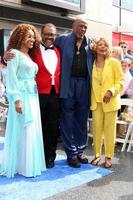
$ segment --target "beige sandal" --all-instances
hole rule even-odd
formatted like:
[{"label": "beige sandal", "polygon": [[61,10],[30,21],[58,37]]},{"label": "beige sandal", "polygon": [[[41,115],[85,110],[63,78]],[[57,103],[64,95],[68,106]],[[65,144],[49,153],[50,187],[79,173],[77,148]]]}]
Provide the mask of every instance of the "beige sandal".
[{"label": "beige sandal", "polygon": [[100,157],[96,157],[89,163],[96,166],[99,164],[99,163],[101,159]]},{"label": "beige sandal", "polygon": [[110,168],[112,165],[111,158],[105,158],[104,168],[105,167],[106,168]]}]

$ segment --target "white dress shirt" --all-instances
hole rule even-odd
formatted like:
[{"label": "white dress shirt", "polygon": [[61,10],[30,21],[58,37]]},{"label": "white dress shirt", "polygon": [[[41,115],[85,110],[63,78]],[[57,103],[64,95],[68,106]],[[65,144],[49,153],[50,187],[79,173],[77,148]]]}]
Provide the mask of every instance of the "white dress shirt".
[{"label": "white dress shirt", "polygon": [[50,49],[45,50],[45,47],[40,44],[40,48],[42,56],[43,61],[47,69],[50,73],[52,76],[51,75],[52,79],[52,85],[55,85],[54,80],[54,76],[57,64],[58,58],[57,59],[57,55],[55,51],[56,50]]}]

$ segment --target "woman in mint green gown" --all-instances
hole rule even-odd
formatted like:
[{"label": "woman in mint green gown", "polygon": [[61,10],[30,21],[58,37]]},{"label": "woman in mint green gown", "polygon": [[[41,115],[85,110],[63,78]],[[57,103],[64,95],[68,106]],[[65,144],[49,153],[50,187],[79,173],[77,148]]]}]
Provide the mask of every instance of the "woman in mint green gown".
[{"label": "woman in mint green gown", "polygon": [[14,30],[9,41],[8,49],[12,48],[15,55],[15,57],[8,62],[7,66],[6,83],[6,87],[9,104],[9,107],[7,119],[7,123],[5,137],[5,142],[2,161],[0,169],[2,175],[9,177],[13,177],[17,173],[27,177],[34,177],[39,175],[46,170],[45,164],[43,144],[41,123],[39,106],[39,102],[35,78],[38,68],[37,64],[32,61],[29,55],[35,48],[35,44],[37,39],[37,33],[35,27],[31,25],[25,24],[20,24]]}]

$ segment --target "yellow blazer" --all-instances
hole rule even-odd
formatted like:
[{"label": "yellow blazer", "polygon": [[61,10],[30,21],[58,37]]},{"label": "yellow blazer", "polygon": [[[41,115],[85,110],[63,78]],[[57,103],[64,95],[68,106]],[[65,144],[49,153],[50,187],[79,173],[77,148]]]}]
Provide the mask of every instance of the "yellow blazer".
[{"label": "yellow blazer", "polygon": [[[111,94],[113,94],[111,98],[109,103],[105,103],[102,101],[103,111],[106,112],[116,111],[116,110],[120,109],[121,105],[120,100],[120,93],[123,89],[123,73],[122,68],[120,62],[113,58],[109,58],[105,60],[105,64],[102,75],[102,83],[101,81],[102,87],[101,91],[102,93],[102,100],[108,89],[109,90],[113,93]],[[95,63],[95,60],[93,64],[92,77],[92,82],[91,99],[91,110],[95,110],[97,108],[97,104],[95,96],[96,91],[97,93],[96,82],[97,80],[94,75],[95,73],[96,67],[94,67]]]}]

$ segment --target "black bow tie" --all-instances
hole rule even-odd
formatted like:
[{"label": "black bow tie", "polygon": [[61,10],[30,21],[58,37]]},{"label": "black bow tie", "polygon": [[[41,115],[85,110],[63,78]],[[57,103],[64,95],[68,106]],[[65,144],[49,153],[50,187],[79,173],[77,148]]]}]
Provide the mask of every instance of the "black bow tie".
[{"label": "black bow tie", "polygon": [[48,47],[44,45],[46,44],[41,43],[41,44],[45,49],[46,50],[50,49],[53,50],[54,50],[54,46]]}]

